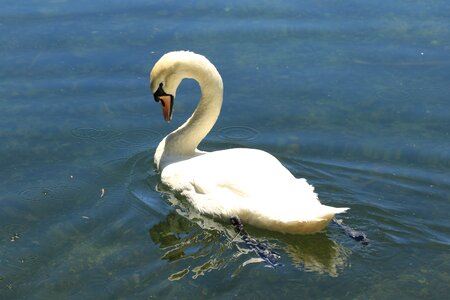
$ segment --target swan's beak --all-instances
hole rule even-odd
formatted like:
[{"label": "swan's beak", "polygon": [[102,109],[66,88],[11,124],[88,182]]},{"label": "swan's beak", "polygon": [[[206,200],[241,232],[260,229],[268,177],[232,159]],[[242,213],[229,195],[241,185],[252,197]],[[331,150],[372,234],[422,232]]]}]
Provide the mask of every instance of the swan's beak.
[{"label": "swan's beak", "polygon": [[166,95],[162,96],[158,96],[158,101],[161,102],[163,113],[164,118],[166,122],[170,122],[172,118],[173,106],[173,96],[169,95]]},{"label": "swan's beak", "polygon": [[163,113],[163,114],[165,121],[170,122],[172,118],[173,109],[173,105],[174,99],[173,95],[167,94],[166,94],[162,88],[162,86],[160,86],[157,91],[153,95],[156,102],[161,102]]}]

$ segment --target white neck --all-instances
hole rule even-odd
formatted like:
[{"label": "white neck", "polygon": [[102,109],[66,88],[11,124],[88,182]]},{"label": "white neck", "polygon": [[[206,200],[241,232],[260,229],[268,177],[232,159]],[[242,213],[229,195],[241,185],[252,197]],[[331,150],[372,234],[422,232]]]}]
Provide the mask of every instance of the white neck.
[{"label": "white neck", "polygon": [[189,158],[198,155],[197,147],[212,128],[219,116],[223,97],[223,83],[220,75],[214,66],[208,61],[199,57],[182,63],[179,81],[185,78],[192,78],[198,82],[201,90],[201,97],[198,105],[189,119],[177,129],[168,135],[162,140],[157,149],[155,155],[155,162],[159,171],[171,163]]}]

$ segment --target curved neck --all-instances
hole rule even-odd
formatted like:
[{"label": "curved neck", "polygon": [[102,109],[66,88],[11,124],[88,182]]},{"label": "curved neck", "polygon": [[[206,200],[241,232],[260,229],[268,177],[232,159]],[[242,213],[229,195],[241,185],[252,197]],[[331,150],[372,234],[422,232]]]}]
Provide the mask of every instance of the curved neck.
[{"label": "curved neck", "polygon": [[201,90],[201,98],[195,110],[189,119],[177,129],[165,137],[165,138],[158,147],[157,153],[159,160],[157,163],[158,169],[162,169],[168,164],[172,162],[191,157],[196,155],[198,145],[210,131],[218,118],[222,104],[223,94],[223,83],[220,75],[214,66],[208,61],[192,61],[187,66],[186,71],[180,73],[180,81],[184,78],[192,78],[198,82]]}]

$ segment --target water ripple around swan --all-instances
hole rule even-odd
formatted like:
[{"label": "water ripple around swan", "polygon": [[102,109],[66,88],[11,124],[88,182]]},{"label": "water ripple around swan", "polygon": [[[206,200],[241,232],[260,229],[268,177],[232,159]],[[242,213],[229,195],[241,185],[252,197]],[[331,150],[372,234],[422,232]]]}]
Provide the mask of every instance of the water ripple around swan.
[{"label": "water ripple around swan", "polygon": [[245,126],[227,126],[229,127],[224,127],[218,130],[218,135],[221,139],[229,141],[247,141],[256,139],[258,137],[259,133],[257,130],[251,127]]}]

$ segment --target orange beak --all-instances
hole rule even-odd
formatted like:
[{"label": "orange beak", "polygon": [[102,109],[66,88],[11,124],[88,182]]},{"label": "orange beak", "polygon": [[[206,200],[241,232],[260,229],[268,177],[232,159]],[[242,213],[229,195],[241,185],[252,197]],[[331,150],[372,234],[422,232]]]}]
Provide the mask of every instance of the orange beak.
[{"label": "orange beak", "polygon": [[172,117],[173,107],[173,96],[169,95],[162,95],[157,97],[162,106],[163,115],[166,122],[170,122]]}]

